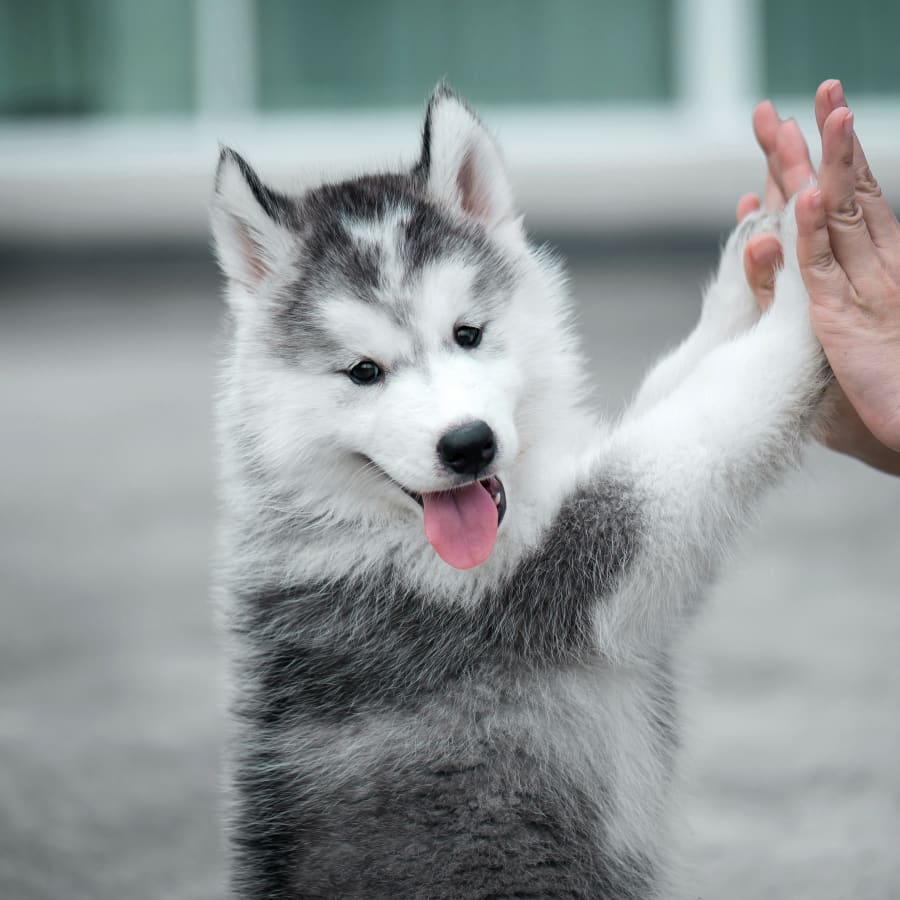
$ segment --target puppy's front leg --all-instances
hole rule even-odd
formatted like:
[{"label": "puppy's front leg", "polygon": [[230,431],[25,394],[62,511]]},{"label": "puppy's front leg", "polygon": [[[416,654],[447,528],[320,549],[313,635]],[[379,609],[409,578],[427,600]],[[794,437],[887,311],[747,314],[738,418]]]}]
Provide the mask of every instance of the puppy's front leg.
[{"label": "puppy's front leg", "polygon": [[[613,433],[599,466],[629,473],[640,514],[639,545],[611,600],[600,607],[598,625],[601,639],[615,651],[657,642],[686,614],[698,590],[710,577],[754,503],[798,455],[826,381],[824,358],[809,324],[806,294],[796,260],[796,229],[792,204],[786,211],[781,233],[787,265],[777,278],[774,305],[753,328],[708,352],[667,396]],[[739,263],[744,240],[730,242],[726,251]],[[742,269],[738,269],[740,281],[746,291]]]},{"label": "puppy's front leg", "polygon": [[697,325],[688,337],[674,350],[659,360],[647,375],[626,414],[626,418],[631,419],[643,413],[670,393],[693,371],[703,357],[716,347],[747,330],[759,320],[760,312],[744,276],[742,252],[749,235],[762,231],[778,231],[780,216],[758,212],[746,217],[730,236],[722,254],[716,274],[705,290],[701,315]]}]

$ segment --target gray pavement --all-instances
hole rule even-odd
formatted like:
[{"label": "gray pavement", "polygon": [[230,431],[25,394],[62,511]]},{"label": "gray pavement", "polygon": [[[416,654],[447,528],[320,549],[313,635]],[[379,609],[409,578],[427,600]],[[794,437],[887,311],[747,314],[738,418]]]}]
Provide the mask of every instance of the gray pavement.
[{"label": "gray pavement", "polygon": [[[19,264],[0,268],[0,842],[0,897],[12,900],[196,900],[221,896],[222,857],[217,810],[222,717],[221,658],[207,585],[214,506],[210,412],[220,313],[215,274],[208,260],[147,260]],[[802,471],[770,498],[684,645],[683,824],[678,830],[688,868],[689,897],[744,899],[889,900],[900,891],[900,482],[816,448]],[[645,259],[630,251],[578,257],[570,268],[600,405],[619,410],[654,357],[688,330],[699,308],[699,286],[712,264],[711,254],[658,248]]]}]

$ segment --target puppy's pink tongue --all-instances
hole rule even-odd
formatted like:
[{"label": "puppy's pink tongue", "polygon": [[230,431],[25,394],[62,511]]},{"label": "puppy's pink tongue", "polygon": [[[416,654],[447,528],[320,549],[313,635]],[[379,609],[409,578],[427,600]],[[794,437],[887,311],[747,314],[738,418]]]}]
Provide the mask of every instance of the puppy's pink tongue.
[{"label": "puppy's pink tongue", "polygon": [[488,490],[478,481],[465,487],[451,491],[422,495],[424,510],[424,525],[426,537],[440,557],[449,564],[459,569],[470,569],[485,562],[493,550],[498,528],[498,509]]}]

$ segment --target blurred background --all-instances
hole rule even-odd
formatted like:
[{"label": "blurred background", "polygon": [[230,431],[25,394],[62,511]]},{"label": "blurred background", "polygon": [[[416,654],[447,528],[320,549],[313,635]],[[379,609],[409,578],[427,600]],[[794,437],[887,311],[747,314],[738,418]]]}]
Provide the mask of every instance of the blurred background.
[{"label": "blurred background", "polygon": [[[0,752],[0,897],[17,899],[219,898],[224,867],[219,825],[223,666],[209,586],[215,515],[211,406],[221,330],[218,277],[208,249],[207,204],[220,141],[242,151],[265,179],[288,190],[369,168],[407,165],[417,154],[424,101],[444,76],[475,105],[501,142],[528,226],[565,255],[601,410],[619,412],[652,359],[688,332],[739,194],[760,187],[765,169],[749,128],[752,105],[768,95],[813,138],[812,93],[825,77],[842,78],[863,143],[888,196],[900,203],[900,5],[891,0],[383,0],[0,0]],[[900,896],[900,691],[900,481],[814,447],[803,471],[772,497],[686,642],[683,839],[690,898],[891,898]]]},{"label": "blurred background", "polygon": [[629,0],[194,0],[0,0],[0,192],[0,239],[203,241],[206,230],[205,201],[218,140],[238,145],[272,180],[290,187],[354,169],[364,158],[391,166],[414,155],[422,105],[432,86],[443,76],[478,107],[500,136],[531,227],[558,234],[720,228],[728,221],[736,194],[759,181],[759,157],[749,137],[749,111],[756,100],[771,95],[806,127],[812,126],[811,93],[824,77],[843,77],[861,132],[890,195],[900,196],[898,129],[900,63],[891,45],[900,28],[900,6],[890,0]]}]

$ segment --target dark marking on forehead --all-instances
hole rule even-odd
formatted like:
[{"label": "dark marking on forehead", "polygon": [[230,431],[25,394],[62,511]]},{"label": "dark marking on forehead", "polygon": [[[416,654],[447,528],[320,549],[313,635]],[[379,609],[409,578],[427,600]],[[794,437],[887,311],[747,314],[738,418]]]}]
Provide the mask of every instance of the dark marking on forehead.
[{"label": "dark marking on forehead", "polygon": [[302,288],[296,283],[292,286],[290,298],[276,308],[272,320],[272,326],[267,336],[269,346],[278,358],[288,363],[320,361],[323,368],[329,368],[340,361],[345,350],[323,324],[319,306],[305,302]]},{"label": "dark marking on forehead", "polygon": [[497,253],[492,252],[489,256],[483,259],[480,264],[472,285],[472,294],[477,303],[486,307],[491,312],[496,312],[498,304],[506,305],[509,301],[517,282],[517,275],[513,266]]},{"label": "dark marking on forehead", "polygon": [[361,299],[371,302],[375,301],[374,291],[380,283],[381,248],[374,244],[357,242],[350,234],[341,220],[329,219],[320,223],[317,228],[310,230],[302,249],[301,275],[296,284],[298,299],[310,302],[315,291],[332,291],[340,287],[347,288]]},{"label": "dark marking on forehead", "polygon": [[[403,230],[403,251],[407,281],[416,281],[426,267],[447,260],[464,264],[476,269],[471,286],[471,301],[484,317],[496,315],[508,303],[517,280],[514,267],[491,241],[481,224],[451,220],[430,204],[421,204],[413,210]],[[447,298],[457,302],[467,298]]]},{"label": "dark marking on forehead", "polygon": [[352,180],[324,185],[307,193],[303,200],[303,215],[308,227],[316,221],[328,219],[357,219],[373,221],[384,218],[385,214],[421,198],[423,194],[423,187],[420,181],[411,175],[399,174],[365,175]]},{"label": "dark marking on forehead", "polygon": [[[320,268],[322,263],[332,264],[338,259],[360,253],[360,248],[377,246],[377,242],[358,242],[348,231],[344,223],[351,221],[377,226],[395,217],[404,223],[396,237],[401,263],[408,274],[413,275],[429,263],[447,256],[464,256],[477,261],[496,254],[481,223],[451,217],[427,197],[423,180],[413,174],[401,175],[371,175],[337,184],[327,185],[308,193],[301,214],[304,220],[302,232],[310,266]],[[346,273],[349,277],[365,274],[355,270],[353,263]]]},{"label": "dark marking on forehead", "polygon": [[343,228],[346,243],[342,253],[338,256],[335,274],[347,284],[357,296],[368,302],[375,302],[375,290],[382,284],[381,269],[383,253],[382,247],[376,243],[356,240]]},{"label": "dark marking on forehead", "polygon": [[338,291],[350,293],[367,303],[378,303],[376,292],[382,283],[383,246],[377,241],[360,240],[348,230],[347,222],[370,223],[376,227],[408,204],[415,192],[410,176],[383,175],[362,177],[351,181],[325,185],[309,192],[302,200],[300,276],[292,289],[298,302],[311,304]]},{"label": "dark marking on forehead", "polygon": [[[275,310],[270,344],[279,356],[289,362],[315,352],[333,354],[342,351],[322,324],[320,306],[339,293],[379,307],[397,324],[406,327],[415,317],[416,283],[425,267],[445,259],[454,259],[477,268],[472,287],[473,300],[489,314],[499,299],[508,297],[515,280],[514,272],[480,223],[459,219],[446,213],[426,195],[424,178],[416,173],[370,175],[334,184],[326,184],[307,193],[298,203],[295,229],[300,235],[297,276],[283,291],[282,299]],[[397,255],[400,283],[387,285],[384,262],[389,241]],[[353,235],[353,223],[372,228],[372,240]],[[379,230],[395,223],[400,225],[381,239]]]},{"label": "dark marking on forehead", "polygon": [[402,235],[402,251],[405,263],[411,272],[417,272],[430,263],[447,256],[462,256],[475,259],[488,254],[488,243],[483,228],[475,223],[469,224],[451,220],[431,203],[420,201],[412,207]]}]

